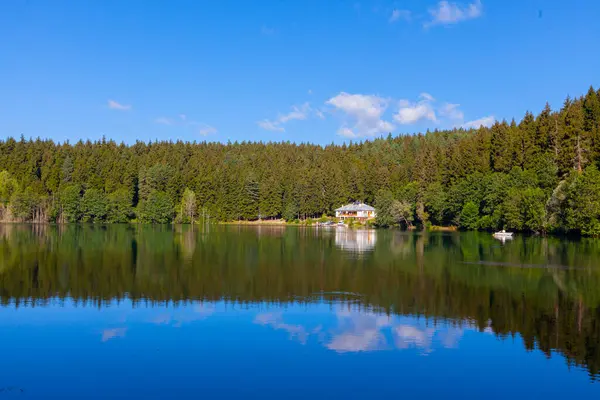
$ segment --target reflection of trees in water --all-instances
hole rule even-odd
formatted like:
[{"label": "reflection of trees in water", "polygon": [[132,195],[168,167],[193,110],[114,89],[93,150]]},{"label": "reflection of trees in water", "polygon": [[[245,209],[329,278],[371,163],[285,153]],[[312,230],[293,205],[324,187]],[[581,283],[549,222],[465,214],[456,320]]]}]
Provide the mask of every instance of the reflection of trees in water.
[{"label": "reflection of trees in water", "polygon": [[306,229],[263,229],[259,232],[251,227],[211,227],[209,233],[198,227],[0,225],[0,301],[22,304],[29,299],[42,302],[53,297],[72,297],[98,303],[127,296],[135,300],[178,301],[198,299],[285,303],[291,300],[310,302],[328,292],[345,292],[334,296],[368,307],[380,307],[390,313],[420,315],[442,320],[472,320],[481,331],[490,326],[500,336],[521,334],[528,349],[538,348],[550,356],[552,350],[560,351],[572,363],[586,366],[592,374],[598,374],[600,366],[600,292],[600,271],[595,265],[600,253],[600,241],[589,239],[569,241],[552,238],[516,238],[502,246],[489,235],[472,233],[415,234],[396,231],[377,231],[377,240],[368,257],[348,258],[337,245],[336,233]]}]

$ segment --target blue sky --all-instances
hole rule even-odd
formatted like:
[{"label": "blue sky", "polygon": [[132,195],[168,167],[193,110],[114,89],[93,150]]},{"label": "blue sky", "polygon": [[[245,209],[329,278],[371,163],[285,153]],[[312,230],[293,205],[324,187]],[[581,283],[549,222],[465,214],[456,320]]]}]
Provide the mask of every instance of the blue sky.
[{"label": "blue sky", "polygon": [[368,139],[391,133],[411,133],[428,129],[487,124],[495,118],[520,118],[528,109],[537,113],[548,100],[557,109],[567,95],[579,96],[591,85],[600,86],[600,23],[600,1],[591,0],[556,1],[550,0],[383,1],[300,0],[276,1],[159,1],[127,0],[79,1],[11,0],[0,2],[0,135],[51,138],[57,141],[108,138],[131,143],[137,140],[282,141],[326,143]]}]

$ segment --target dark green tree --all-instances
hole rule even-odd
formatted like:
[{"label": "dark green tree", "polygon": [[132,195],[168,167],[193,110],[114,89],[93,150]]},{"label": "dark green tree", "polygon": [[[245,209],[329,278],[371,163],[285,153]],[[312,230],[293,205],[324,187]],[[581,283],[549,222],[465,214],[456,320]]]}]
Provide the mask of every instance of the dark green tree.
[{"label": "dark green tree", "polygon": [[143,223],[157,223],[161,224],[170,223],[173,217],[173,204],[167,193],[162,191],[153,191],[149,194],[148,198],[140,203],[138,218]]},{"label": "dark green tree", "polygon": [[60,197],[60,201],[62,213],[62,219],[66,222],[76,222],[80,219],[81,215],[81,189],[79,185],[75,184],[68,184],[61,189]]},{"label": "dark green tree", "polygon": [[107,221],[113,223],[124,223],[128,222],[132,215],[132,196],[129,190],[125,189],[119,189],[108,195],[107,214]]},{"label": "dark green tree", "polygon": [[106,220],[108,209],[108,201],[104,193],[97,189],[92,188],[85,191],[82,200],[82,221],[98,222],[102,222]]},{"label": "dark green tree", "polygon": [[461,228],[469,230],[474,230],[478,229],[479,211],[478,207],[475,203],[471,202],[467,202],[463,207],[460,216],[460,224]]}]

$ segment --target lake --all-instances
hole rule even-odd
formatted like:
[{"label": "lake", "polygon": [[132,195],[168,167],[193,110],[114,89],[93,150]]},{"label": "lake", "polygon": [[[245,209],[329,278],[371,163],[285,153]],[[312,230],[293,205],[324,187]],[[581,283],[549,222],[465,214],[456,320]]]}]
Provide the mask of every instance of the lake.
[{"label": "lake", "polygon": [[600,260],[600,240],[520,237],[502,242],[485,233],[415,233],[387,230],[355,230],[333,227],[327,228],[210,226],[205,228],[188,226],[0,225],[0,398],[51,398],[236,399],[240,398],[283,399],[447,397],[464,399],[551,398],[600,395]]}]

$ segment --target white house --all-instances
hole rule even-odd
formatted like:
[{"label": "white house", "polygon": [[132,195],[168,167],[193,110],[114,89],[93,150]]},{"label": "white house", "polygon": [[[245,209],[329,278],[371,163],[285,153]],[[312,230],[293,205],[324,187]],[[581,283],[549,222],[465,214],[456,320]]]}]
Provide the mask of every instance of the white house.
[{"label": "white house", "polygon": [[359,202],[355,202],[350,204],[345,205],[335,210],[337,219],[338,218],[343,220],[348,219],[352,219],[365,220],[375,218],[376,215],[375,208],[366,204]]}]

